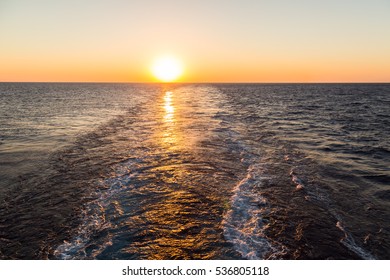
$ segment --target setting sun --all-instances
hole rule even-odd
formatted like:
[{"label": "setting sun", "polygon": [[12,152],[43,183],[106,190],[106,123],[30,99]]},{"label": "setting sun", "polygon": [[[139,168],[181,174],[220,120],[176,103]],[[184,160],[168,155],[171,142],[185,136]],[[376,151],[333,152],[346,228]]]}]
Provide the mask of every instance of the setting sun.
[{"label": "setting sun", "polygon": [[176,59],[172,57],[162,57],[155,61],[152,68],[152,72],[155,77],[159,80],[163,82],[172,82],[177,80],[181,75],[183,71],[181,63]]}]

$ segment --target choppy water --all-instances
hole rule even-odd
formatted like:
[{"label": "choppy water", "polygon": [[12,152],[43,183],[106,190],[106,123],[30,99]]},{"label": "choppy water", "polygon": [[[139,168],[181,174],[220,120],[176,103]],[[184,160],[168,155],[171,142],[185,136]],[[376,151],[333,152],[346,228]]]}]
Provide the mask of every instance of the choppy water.
[{"label": "choppy water", "polygon": [[148,85],[138,84],[28,84],[2,83],[0,89],[0,258],[45,259],[328,259],[390,259],[390,84],[279,85],[221,84]]}]

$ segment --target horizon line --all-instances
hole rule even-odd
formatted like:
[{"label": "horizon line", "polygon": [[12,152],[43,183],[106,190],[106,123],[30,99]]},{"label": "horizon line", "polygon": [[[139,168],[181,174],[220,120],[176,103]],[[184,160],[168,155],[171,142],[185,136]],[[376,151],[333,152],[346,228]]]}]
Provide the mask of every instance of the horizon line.
[{"label": "horizon line", "polygon": [[293,81],[269,82],[262,82],[258,81],[248,82],[234,82],[236,81],[228,82],[215,81],[207,82],[139,82],[131,81],[127,82],[121,81],[0,81],[0,83],[60,83],[67,83],[71,84],[72,83],[77,84],[75,83],[106,84],[390,84],[390,81],[358,81],[360,82],[352,81],[326,81],[328,82],[320,81],[309,82]]}]

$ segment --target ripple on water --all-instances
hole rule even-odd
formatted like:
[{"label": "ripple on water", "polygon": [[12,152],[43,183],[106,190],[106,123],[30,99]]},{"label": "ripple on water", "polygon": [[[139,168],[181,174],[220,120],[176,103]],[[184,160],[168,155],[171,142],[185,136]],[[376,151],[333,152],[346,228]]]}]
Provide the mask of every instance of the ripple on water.
[{"label": "ripple on water", "polygon": [[236,185],[233,191],[233,195],[230,202],[230,209],[226,211],[223,222],[225,238],[234,245],[234,248],[246,259],[256,259],[273,258],[279,255],[283,255],[285,248],[281,245],[268,239],[264,233],[266,227],[268,222],[265,217],[269,212],[269,206],[267,200],[256,191],[254,187],[262,184],[262,180],[267,178],[263,171],[263,164],[254,164],[249,167],[247,176]]}]

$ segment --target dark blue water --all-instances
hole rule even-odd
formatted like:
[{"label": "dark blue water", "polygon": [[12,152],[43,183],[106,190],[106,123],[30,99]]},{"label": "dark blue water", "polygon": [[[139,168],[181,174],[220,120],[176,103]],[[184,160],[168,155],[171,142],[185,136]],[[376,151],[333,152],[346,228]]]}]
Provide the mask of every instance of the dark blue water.
[{"label": "dark blue water", "polygon": [[0,90],[0,257],[6,259],[16,258],[27,259],[266,259],[390,259],[390,247],[390,84],[305,84],[284,85],[240,84],[190,84],[178,85],[114,84],[36,84],[2,83]]}]

